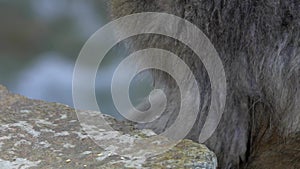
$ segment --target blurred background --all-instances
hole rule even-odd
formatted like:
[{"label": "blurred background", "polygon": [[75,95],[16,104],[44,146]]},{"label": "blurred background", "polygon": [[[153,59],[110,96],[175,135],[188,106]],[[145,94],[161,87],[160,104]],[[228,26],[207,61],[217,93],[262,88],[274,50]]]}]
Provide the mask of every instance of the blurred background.
[{"label": "blurred background", "polygon": [[[82,47],[89,37],[102,26],[109,22],[108,8],[106,0],[71,0],[0,0],[0,71],[0,84],[4,85],[11,91],[35,99],[39,99],[54,102],[58,102],[73,106],[72,99],[72,75],[75,61]],[[114,69],[121,60],[125,57],[120,54],[124,49],[121,44],[117,50],[110,51],[102,62],[97,74],[96,85],[96,90],[97,100],[102,113],[110,114],[122,120],[122,117],[116,110],[113,104],[110,92],[110,83]],[[151,89],[151,79],[149,75],[141,80],[132,81],[130,94],[133,105],[137,105],[141,99],[148,95]]]}]

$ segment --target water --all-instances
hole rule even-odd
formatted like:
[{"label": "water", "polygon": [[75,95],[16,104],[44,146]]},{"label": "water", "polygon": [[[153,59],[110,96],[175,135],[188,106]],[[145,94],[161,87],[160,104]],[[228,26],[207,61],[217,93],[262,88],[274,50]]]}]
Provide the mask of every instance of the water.
[{"label": "water", "polygon": [[[0,36],[2,31],[9,36],[1,41],[5,43],[8,41],[13,43],[7,43],[6,52],[0,51],[1,60],[0,65],[0,79],[0,83],[5,85],[13,92],[26,96],[30,98],[63,103],[72,107],[72,77],[74,64],[82,46],[87,39],[107,22],[105,1],[97,1],[93,0],[85,1],[53,0],[33,0],[24,2],[12,1],[6,2],[6,10],[1,15],[7,17],[3,24],[7,26],[7,29],[0,29]],[[116,110],[113,104],[110,92],[110,86],[112,75],[117,64],[121,60],[118,55],[113,54],[115,58],[109,56],[98,73],[96,81],[96,94],[99,106],[102,113],[109,114],[121,119],[122,117]],[[148,77],[141,81],[137,80],[133,83],[134,87],[131,96],[132,101],[134,105],[138,104],[140,99],[148,95],[150,89],[151,79]],[[23,25],[17,28],[11,21],[10,18],[15,19]],[[15,11],[20,12],[15,16]]]}]

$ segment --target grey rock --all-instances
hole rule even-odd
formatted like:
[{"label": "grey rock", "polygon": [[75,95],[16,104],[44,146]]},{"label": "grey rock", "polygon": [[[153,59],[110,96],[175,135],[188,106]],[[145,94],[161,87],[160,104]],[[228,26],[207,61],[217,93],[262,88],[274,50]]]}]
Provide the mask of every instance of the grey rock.
[{"label": "grey rock", "polygon": [[[151,148],[153,152],[162,150],[164,146],[168,146],[168,139],[157,135],[150,130],[138,130],[133,123],[126,121],[117,121],[113,117],[96,112],[97,115],[103,117],[118,134],[114,138],[110,140],[111,145],[110,148],[105,147],[105,141],[101,146],[91,139],[78,120],[74,109],[68,106],[58,103],[49,103],[44,101],[28,99],[29,98],[8,92],[5,87],[0,85],[0,169],[19,168],[37,168],[41,169],[60,168],[74,169],[85,168],[185,168],[197,168],[214,169],[217,165],[216,155],[205,146],[188,140],[183,140],[172,146],[166,151],[154,156],[147,156],[149,149],[149,145],[137,144],[133,144],[145,139],[151,139],[157,142],[157,146]],[[134,150],[141,153],[140,157],[134,157],[114,152],[116,149],[114,141],[124,141],[124,137],[127,147],[135,145]],[[91,111],[81,111],[87,113],[96,113]],[[99,134],[108,134],[103,132]]]}]

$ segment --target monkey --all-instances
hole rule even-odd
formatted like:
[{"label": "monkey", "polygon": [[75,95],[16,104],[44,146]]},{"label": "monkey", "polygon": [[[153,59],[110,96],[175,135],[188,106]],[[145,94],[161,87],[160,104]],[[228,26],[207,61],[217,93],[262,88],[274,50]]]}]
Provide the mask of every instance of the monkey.
[{"label": "monkey", "polygon": [[[111,0],[109,3],[111,15],[114,19],[131,14],[145,12],[159,12],[171,14],[185,19],[194,24],[207,36],[216,49],[222,61],[226,75],[227,92],[225,109],[220,122],[215,132],[204,144],[214,151],[218,159],[218,168],[225,169],[254,168],[258,169],[275,168],[300,168],[300,1],[294,0],[177,0]],[[124,41],[130,51],[148,48],[160,48],[171,51],[180,57],[192,70],[198,83],[201,97],[197,120],[187,138],[197,141],[200,132],[204,122],[203,117],[207,116],[207,112],[209,105],[211,88],[208,74],[203,64],[187,46],[169,37],[152,34],[150,35],[137,35]],[[149,128],[158,133],[162,132],[171,125],[178,114],[180,100],[178,87],[170,75],[158,70],[149,70],[154,78],[154,88],[162,88],[168,99],[168,104],[161,117],[152,122],[143,125],[142,128]]]}]

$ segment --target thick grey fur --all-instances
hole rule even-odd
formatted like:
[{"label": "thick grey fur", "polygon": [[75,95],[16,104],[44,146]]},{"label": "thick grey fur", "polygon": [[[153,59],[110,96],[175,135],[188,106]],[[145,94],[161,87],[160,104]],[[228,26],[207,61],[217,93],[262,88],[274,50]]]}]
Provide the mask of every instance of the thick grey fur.
[{"label": "thick grey fur", "polygon": [[[214,134],[205,144],[217,154],[220,168],[226,169],[243,167],[251,155],[255,151],[253,147],[263,140],[267,140],[276,134],[284,138],[296,135],[300,130],[300,1],[295,0],[177,0],[114,0],[110,1],[112,17],[116,18],[137,12],[166,12],[186,19],[199,27],[209,38],[219,54],[225,68],[227,80],[227,101],[224,113],[220,123]],[[197,141],[200,132],[210,103],[210,82],[204,66],[191,50],[179,42],[169,38],[156,35],[142,35],[128,40],[129,49],[134,50],[151,47],[156,47],[169,50],[180,56],[192,69],[197,79],[201,93],[201,101],[198,119],[188,137]],[[155,80],[155,87],[164,89],[168,98],[168,107],[161,118],[151,123],[142,126],[151,128],[160,133],[173,122],[178,112],[180,100],[178,88],[173,79],[164,73],[153,71],[153,76]]]}]

